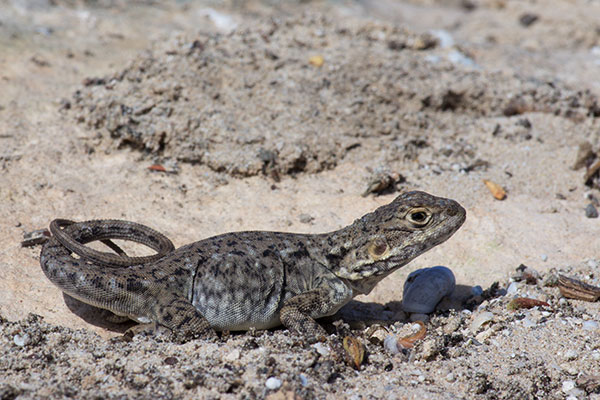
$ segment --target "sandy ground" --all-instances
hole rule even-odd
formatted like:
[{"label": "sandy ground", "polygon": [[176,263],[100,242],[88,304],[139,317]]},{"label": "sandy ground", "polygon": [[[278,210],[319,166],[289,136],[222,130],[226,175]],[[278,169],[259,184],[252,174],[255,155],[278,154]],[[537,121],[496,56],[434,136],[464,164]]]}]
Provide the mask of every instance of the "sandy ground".
[{"label": "sandy ground", "polygon": [[[600,218],[587,218],[585,208],[600,196],[597,183],[584,184],[585,168],[574,170],[579,143],[588,141],[597,154],[600,150],[600,23],[600,2],[558,1],[552,8],[532,1],[375,1],[298,3],[126,2],[43,1],[27,2],[0,0],[0,313],[1,319],[0,397],[171,397],[376,398],[598,398],[600,366],[598,303],[562,299],[552,282],[558,271],[600,285]],[[51,219],[121,218],[141,222],[164,232],[177,246],[232,230],[273,230],[315,233],[337,229],[394,198],[394,194],[361,196],[380,171],[405,178],[391,189],[417,189],[457,200],[468,210],[467,222],[455,236],[381,282],[372,294],[345,310],[354,334],[368,346],[369,361],[357,372],[326,349],[297,343],[282,330],[256,336],[234,335],[217,343],[170,344],[151,337],[119,342],[119,332],[76,311],[39,269],[39,247],[21,248],[22,234],[47,226]],[[403,281],[413,269],[442,264],[453,269],[459,289],[450,302],[429,319],[427,338],[414,349],[391,355],[354,320],[382,320],[399,336],[410,327],[399,305]],[[505,307],[515,295],[546,300],[550,306],[514,312]],[[506,292],[520,263],[541,273],[536,285],[517,282]],[[504,202],[494,199],[481,180],[494,180],[509,192]],[[264,384],[269,376],[279,379],[282,388],[269,389]],[[162,164],[172,173],[152,172],[148,166]],[[477,286],[487,289],[496,281],[500,286],[477,296]],[[323,57],[323,65],[315,66],[314,55]]]}]

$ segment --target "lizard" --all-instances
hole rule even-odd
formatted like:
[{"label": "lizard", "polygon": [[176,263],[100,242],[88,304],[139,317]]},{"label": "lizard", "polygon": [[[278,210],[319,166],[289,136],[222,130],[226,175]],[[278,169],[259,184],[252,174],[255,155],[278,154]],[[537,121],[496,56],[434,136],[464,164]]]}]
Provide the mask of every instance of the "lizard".
[{"label": "lizard", "polygon": [[[175,250],[171,242],[159,233],[143,225],[121,220],[94,220],[76,223],[58,219],[51,224],[52,236],[42,249],[40,256],[41,268],[50,281],[67,294],[83,302],[147,325],[165,327],[176,334],[213,337],[216,331],[261,330],[283,325],[295,334],[309,338],[326,338],[326,331],[315,319],[332,315],[357,295],[370,293],[378,282],[416,257],[448,239],[460,228],[466,218],[466,210],[455,201],[434,196],[424,192],[413,191],[401,194],[391,202],[356,220],[350,225],[330,233],[307,234],[261,231],[230,232],[185,245]],[[144,262],[137,258],[111,254],[89,249],[83,244],[96,240],[133,239],[159,251]],[[83,256],[75,258],[73,252]]]}]

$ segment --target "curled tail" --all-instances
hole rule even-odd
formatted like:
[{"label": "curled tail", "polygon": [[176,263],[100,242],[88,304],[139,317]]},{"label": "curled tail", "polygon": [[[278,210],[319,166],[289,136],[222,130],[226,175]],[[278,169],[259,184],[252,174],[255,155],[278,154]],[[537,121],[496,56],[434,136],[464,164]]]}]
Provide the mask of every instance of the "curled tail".
[{"label": "curled tail", "polygon": [[[146,262],[153,261],[163,257],[172,251],[174,247],[170,240],[163,235],[145,226],[126,221],[110,220],[98,220],[75,223],[63,220],[56,220],[51,223],[52,238],[43,246],[40,256],[40,264],[43,271],[50,281],[70,296],[90,305],[109,310],[118,315],[137,316],[143,307],[142,300],[149,286],[136,272]],[[144,257],[131,257],[97,251],[83,245],[95,240],[106,240],[109,239],[122,239],[136,241],[159,251],[156,255]],[[79,254],[79,258],[74,257],[72,253]]]}]

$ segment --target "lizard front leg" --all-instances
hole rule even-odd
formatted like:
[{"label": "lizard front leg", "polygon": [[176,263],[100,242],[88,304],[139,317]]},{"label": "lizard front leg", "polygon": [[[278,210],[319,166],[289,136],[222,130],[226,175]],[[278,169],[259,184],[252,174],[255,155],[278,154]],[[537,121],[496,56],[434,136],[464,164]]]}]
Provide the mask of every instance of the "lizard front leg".
[{"label": "lizard front leg", "polygon": [[352,298],[352,290],[340,280],[336,277],[321,279],[319,287],[297,295],[285,301],[283,306],[280,311],[280,317],[281,323],[293,333],[302,335],[311,339],[324,339],[327,335],[325,329],[314,320],[318,318],[331,315],[337,311]]}]

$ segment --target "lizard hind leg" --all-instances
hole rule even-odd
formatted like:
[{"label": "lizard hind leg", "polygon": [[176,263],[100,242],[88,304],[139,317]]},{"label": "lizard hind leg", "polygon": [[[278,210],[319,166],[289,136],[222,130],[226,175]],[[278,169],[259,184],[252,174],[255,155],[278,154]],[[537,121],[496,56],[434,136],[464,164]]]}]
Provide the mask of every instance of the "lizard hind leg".
[{"label": "lizard hind leg", "polygon": [[176,340],[180,342],[198,338],[210,339],[218,337],[208,321],[193,305],[189,300],[173,295],[162,299],[155,305],[154,312],[154,320],[159,325],[168,328],[173,334]]}]

